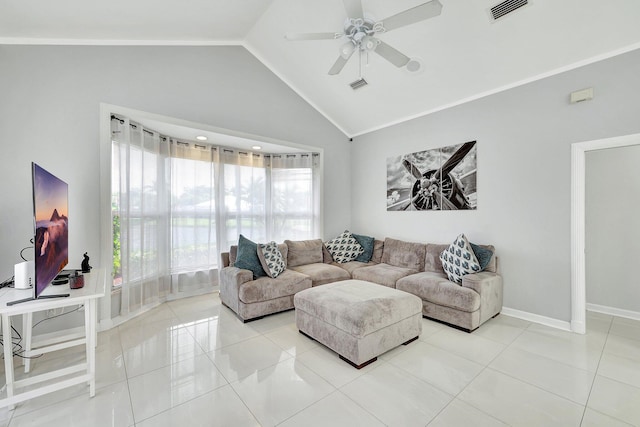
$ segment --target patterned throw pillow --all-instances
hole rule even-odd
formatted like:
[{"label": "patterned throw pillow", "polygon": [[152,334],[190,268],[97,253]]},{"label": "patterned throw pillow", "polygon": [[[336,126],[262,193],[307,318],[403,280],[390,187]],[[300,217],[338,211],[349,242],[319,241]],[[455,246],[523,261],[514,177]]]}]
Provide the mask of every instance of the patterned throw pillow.
[{"label": "patterned throw pillow", "polygon": [[351,261],[358,257],[362,253],[364,252],[364,249],[353,236],[349,231],[345,231],[340,235],[333,239],[325,243],[325,245],[331,254],[335,262],[339,263],[343,263]]},{"label": "patterned throw pillow", "polygon": [[276,243],[273,241],[267,244],[258,244],[257,254],[263,269],[270,278],[277,278],[286,268],[285,260]]},{"label": "patterned throw pillow", "polygon": [[246,238],[240,233],[237,252],[237,257],[234,264],[235,267],[252,271],[254,278],[265,276],[266,274],[260,263],[257,253],[257,244]]},{"label": "patterned throw pillow", "polygon": [[481,267],[471,246],[464,234],[460,234],[450,246],[439,255],[445,271],[450,281],[460,284],[462,283],[462,277],[467,274],[474,273],[481,271]]}]

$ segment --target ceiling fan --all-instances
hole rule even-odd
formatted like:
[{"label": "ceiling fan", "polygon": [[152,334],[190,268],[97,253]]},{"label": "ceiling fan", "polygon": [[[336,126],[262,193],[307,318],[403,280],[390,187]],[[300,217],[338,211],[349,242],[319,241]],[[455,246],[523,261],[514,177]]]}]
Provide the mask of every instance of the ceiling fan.
[{"label": "ceiling fan", "polygon": [[440,15],[442,6],[439,0],[432,0],[379,21],[365,18],[362,5],[362,0],[343,0],[347,16],[342,33],[289,33],[284,36],[290,41],[333,39],[347,39],[341,47],[339,56],[329,71],[329,75],[338,75],[354,53],[358,52],[361,59],[363,54],[374,52],[397,67],[403,67],[414,61],[410,58],[378,38],[376,35],[422,21]]}]

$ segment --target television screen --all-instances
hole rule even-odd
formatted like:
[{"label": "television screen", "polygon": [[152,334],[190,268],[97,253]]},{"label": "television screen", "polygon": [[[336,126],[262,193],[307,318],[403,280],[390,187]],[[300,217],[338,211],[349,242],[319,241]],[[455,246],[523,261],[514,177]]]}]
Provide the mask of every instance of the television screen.
[{"label": "television screen", "polygon": [[35,297],[36,299],[68,263],[68,185],[55,176],[36,164],[32,162],[34,219],[35,233],[35,255],[34,259],[35,271]]}]

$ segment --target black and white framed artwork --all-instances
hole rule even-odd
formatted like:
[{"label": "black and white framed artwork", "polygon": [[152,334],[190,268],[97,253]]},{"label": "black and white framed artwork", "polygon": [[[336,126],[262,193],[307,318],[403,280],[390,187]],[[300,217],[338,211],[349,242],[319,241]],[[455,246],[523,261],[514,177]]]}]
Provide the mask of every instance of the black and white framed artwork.
[{"label": "black and white framed artwork", "polygon": [[417,152],[389,158],[387,160],[387,211],[464,210],[477,210],[476,174],[477,166],[477,150],[476,141],[470,141],[462,144]]}]

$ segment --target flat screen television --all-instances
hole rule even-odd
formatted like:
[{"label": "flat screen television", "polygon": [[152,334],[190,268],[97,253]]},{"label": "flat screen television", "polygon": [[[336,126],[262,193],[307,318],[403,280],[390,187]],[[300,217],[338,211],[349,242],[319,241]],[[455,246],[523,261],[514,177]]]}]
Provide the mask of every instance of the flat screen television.
[{"label": "flat screen television", "polygon": [[63,181],[35,163],[32,163],[33,200],[35,237],[34,242],[35,254],[34,259],[35,275],[34,298],[38,298],[44,290],[63,269],[68,263],[68,185]]},{"label": "flat screen television", "polygon": [[35,163],[32,163],[32,181],[34,236],[34,262],[35,284],[33,297],[8,302],[7,306],[41,298],[69,297],[69,294],[49,295],[41,295],[68,263],[68,184]]}]

